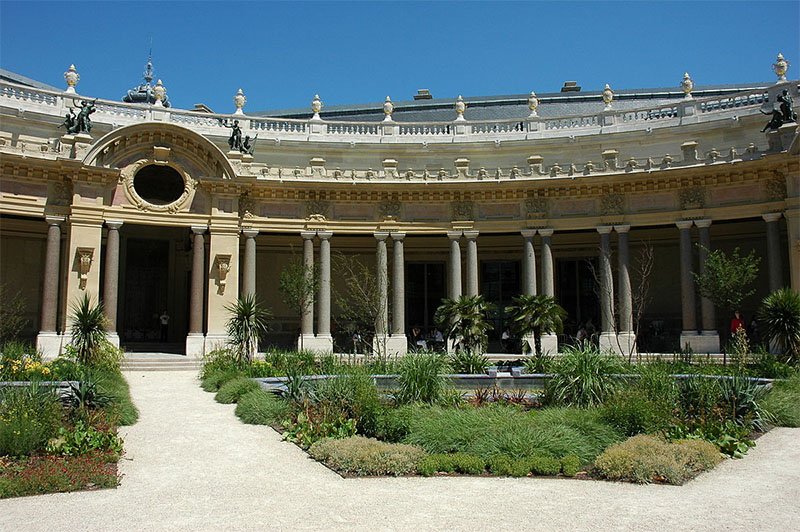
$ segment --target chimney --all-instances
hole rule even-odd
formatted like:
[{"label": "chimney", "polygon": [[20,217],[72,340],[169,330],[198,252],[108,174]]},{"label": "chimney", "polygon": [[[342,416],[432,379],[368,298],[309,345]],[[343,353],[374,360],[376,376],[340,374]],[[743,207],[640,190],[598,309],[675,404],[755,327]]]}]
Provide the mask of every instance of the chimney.
[{"label": "chimney", "polygon": [[580,92],[581,88],[582,87],[578,86],[576,81],[565,81],[563,87],[562,87],[560,92],[564,93],[565,92]]},{"label": "chimney", "polygon": [[428,100],[434,98],[431,94],[429,89],[418,89],[417,93],[413,97],[414,100]]}]

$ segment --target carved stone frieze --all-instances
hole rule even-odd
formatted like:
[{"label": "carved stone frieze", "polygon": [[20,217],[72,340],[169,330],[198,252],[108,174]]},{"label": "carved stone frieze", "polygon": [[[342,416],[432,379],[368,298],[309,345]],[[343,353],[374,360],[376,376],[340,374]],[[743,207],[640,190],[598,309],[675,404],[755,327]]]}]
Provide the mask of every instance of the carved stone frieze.
[{"label": "carved stone frieze", "polygon": [[47,204],[55,206],[69,206],[72,201],[72,187],[70,182],[53,182],[49,184],[48,197]]},{"label": "carved stone frieze", "polygon": [[386,219],[390,218],[395,219],[399,219],[401,210],[401,205],[400,201],[394,200],[389,200],[379,203],[379,214],[382,219]]},{"label": "carved stone frieze", "polygon": [[252,197],[245,193],[239,196],[238,205],[238,210],[240,218],[251,218],[255,216],[255,202]]},{"label": "carved stone frieze", "polygon": [[780,174],[776,172],[776,176],[766,182],[767,197],[773,201],[779,201],[786,198],[786,179]]},{"label": "carved stone frieze", "polygon": [[549,207],[549,202],[547,198],[541,197],[533,197],[525,199],[525,210],[527,218],[543,218],[547,216]]},{"label": "carved stone frieze", "polygon": [[463,200],[459,201],[453,201],[451,204],[451,209],[452,219],[455,221],[466,221],[474,219],[474,202],[467,200]]},{"label": "carved stone frieze", "polygon": [[309,219],[313,216],[321,216],[324,218],[328,218],[329,213],[330,209],[330,202],[324,200],[316,199],[308,200],[305,205],[306,209],[306,219]]},{"label": "carved stone frieze", "polygon": [[685,210],[694,209],[700,209],[705,207],[706,201],[706,189],[702,186],[692,186],[681,189],[679,193],[679,197],[681,209]]},{"label": "carved stone frieze", "polygon": [[615,214],[624,214],[624,195],[617,193],[608,193],[600,197],[600,206],[601,214],[605,216]]}]

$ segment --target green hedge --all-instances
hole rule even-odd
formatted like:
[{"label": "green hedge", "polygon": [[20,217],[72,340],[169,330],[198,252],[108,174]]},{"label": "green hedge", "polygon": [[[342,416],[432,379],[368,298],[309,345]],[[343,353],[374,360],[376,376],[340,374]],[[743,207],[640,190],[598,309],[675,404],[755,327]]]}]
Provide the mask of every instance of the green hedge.
[{"label": "green hedge", "polygon": [[333,469],[342,473],[360,476],[387,475],[397,476],[414,473],[417,469],[417,465],[424,456],[424,452],[415,446],[382,442],[373,438],[365,438],[361,436],[354,436],[342,439],[325,439],[315,442],[309,449],[309,454],[314,458],[321,461]]}]

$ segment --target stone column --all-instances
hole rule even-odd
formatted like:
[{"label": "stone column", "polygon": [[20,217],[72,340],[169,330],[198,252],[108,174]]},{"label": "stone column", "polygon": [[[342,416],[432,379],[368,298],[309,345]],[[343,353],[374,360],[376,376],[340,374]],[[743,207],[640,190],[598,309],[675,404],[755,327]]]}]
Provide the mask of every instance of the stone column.
[{"label": "stone column", "polygon": [[[541,265],[542,269],[541,276],[541,294],[547,296],[555,298],[554,281],[554,265],[552,253],[551,240],[554,230],[552,229],[539,229],[538,231],[541,237]],[[541,340],[542,353],[550,353],[554,355],[558,352],[558,338],[555,333],[543,334]]]},{"label": "stone column", "polygon": [[632,297],[629,270],[629,235],[630,225],[619,225],[614,227],[618,235],[618,292],[619,318],[618,345],[621,353],[627,355],[634,351],[635,345],[635,335],[633,330]]},{"label": "stone column", "polygon": [[385,337],[387,333],[388,313],[388,284],[387,265],[388,259],[387,255],[386,240],[389,235],[387,232],[377,232],[373,234],[377,241],[376,256],[376,262],[377,268],[376,275],[378,287],[379,308],[376,323],[376,337]]},{"label": "stone column", "polygon": [[461,280],[461,262],[460,239],[462,235],[462,231],[451,231],[446,234],[450,240],[449,283],[448,297],[454,300],[460,297],[462,293]]},{"label": "stone column", "polygon": [[256,295],[256,240],[259,230],[250,228],[241,230],[245,237],[245,248],[243,270],[243,281],[242,296]]},{"label": "stone column", "polygon": [[330,241],[333,233],[329,231],[318,231],[317,234],[320,240],[320,259],[319,282],[319,299],[317,329],[317,337],[321,337],[327,340],[331,335],[331,329],[330,325],[331,317],[331,264]]},{"label": "stone column", "polygon": [[467,240],[467,263],[466,286],[466,294],[469,296],[476,296],[479,294],[478,269],[478,258],[477,243],[478,231],[464,231],[464,235]]},{"label": "stone column", "polygon": [[688,221],[680,221],[675,223],[680,231],[680,250],[682,317],[681,349],[685,348],[685,338],[696,336],[697,331],[695,293],[692,260],[692,245],[691,228],[694,222]]},{"label": "stone column", "polygon": [[392,320],[392,336],[402,336],[405,343],[405,320],[404,279],[404,241],[405,233],[392,233],[391,236],[394,242],[393,247],[393,272],[392,283],[393,297]]},{"label": "stone column", "polygon": [[554,265],[551,244],[551,240],[554,230],[552,229],[539,229],[538,231],[542,240],[542,256],[541,260],[542,268],[542,277],[541,282],[543,295],[554,297]]},{"label": "stone column", "polygon": [[[699,231],[699,272],[701,276],[706,270],[706,260],[711,249],[710,232],[709,228],[711,224],[711,219],[696,220],[695,223]],[[707,334],[712,332],[716,333],[715,322],[715,310],[712,302],[707,298],[701,296],[701,317],[703,334]]]},{"label": "stone column", "polygon": [[204,305],[205,265],[205,241],[204,234],[207,230],[207,226],[192,226],[192,262],[189,317],[189,331],[186,342],[186,355],[201,359],[204,353],[204,338],[203,327]]},{"label": "stone column", "polygon": [[107,326],[108,338],[114,345],[119,346],[119,337],[117,333],[117,315],[119,280],[119,261],[120,243],[119,228],[123,225],[123,221],[105,221],[108,228],[106,244],[105,267],[103,301],[104,309],[107,320]]},{"label": "stone column", "polygon": [[783,287],[783,276],[779,238],[779,221],[782,215],[781,213],[767,213],[762,216],[766,223],[767,235],[767,245],[769,284],[769,288],[771,292],[779,289]]},{"label": "stone column", "polygon": [[53,359],[60,355],[61,343],[61,336],[57,331],[57,315],[60,277],[61,225],[64,221],[64,217],[48,216],[45,219],[48,225],[44,271],[44,276],[42,286],[42,297],[40,331],[37,337],[37,350],[41,351],[46,358]]},{"label": "stone column", "polygon": [[792,209],[788,209],[784,212],[787,222],[789,264],[790,270],[790,286],[795,292],[800,292],[800,209],[796,208]]},{"label": "stone column", "polygon": [[536,270],[535,253],[533,239],[537,230],[522,230],[521,233],[524,239],[523,248],[523,295],[537,295],[536,278]]},{"label": "stone column", "polygon": [[600,226],[596,228],[600,236],[599,275],[600,286],[601,324],[600,349],[604,350],[617,351],[613,306],[614,294],[611,264],[610,234],[613,228],[612,226]]},{"label": "stone column", "polygon": [[[310,301],[305,301],[301,313],[301,338],[298,343],[298,349],[305,349],[305,341],[314,336],[313,326],[314,316],[314,294],[309,294]],[[303,245],[303,259],[304,273],[307,283],[313,282],[314,268],[314,238],[316,235],[316,231],[305,231],[300,233],[304,240]]]}]

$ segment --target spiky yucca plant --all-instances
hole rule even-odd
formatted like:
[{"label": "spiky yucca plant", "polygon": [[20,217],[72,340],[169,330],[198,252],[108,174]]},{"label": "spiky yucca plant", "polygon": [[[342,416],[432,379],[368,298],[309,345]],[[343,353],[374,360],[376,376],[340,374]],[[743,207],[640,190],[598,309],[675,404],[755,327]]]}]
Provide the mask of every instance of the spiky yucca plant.
[{"label": "spiky yucca plant", "polygon": [[107,338],[106,330],[107,320],[101,303],[93,304],[88,294],[84,294],[83,298],[72,305],[72,314],[70,315],[72,344],[75,349],[78,361],[87,365],[92,364],[95,353]]},{"label": "spiky yucca plant", "polygon": [[474,296],[461,296],[457,299],[445,299],[437,309],[434,318],[437,325],[443,329],[446,337],[450,340],[456,342],[456,349],[466,351],[481,353],[485,350],[488,340],[487,333],[493,328],[486,316],[494,306],[479,295]]},{"label": "spiky yucca plant", "polygon": [[270,315],[267,309],[260,305],[253,294],[248,294],[241,297],[233,304],[225,308],[231,315],[227,323],[226,329],[229,337],[229,341],[240,361],[250,362],[255,355],[260,340],[268,329],[267,321]]},{"label": "spiky yucca plant", "polygon": [[758,322],[768,337],[777,343],[783,352],[788,362],[800,362],[800,294],[789,288],[783,288],[768,295],[763,301],[758,316]]},{"label": "spiky yucca plant", "polygon": [[514,327],[523,341],[523,354],[527,350],[524,338],[533,333],[536,354],[541,356],[541,335],[555,332],[560,333],[563,328],[563,321],[567,314],[565,310],[552,297],[544,295],[521,295],[513,299],[514,304],[506,308],[513,322]]}]

